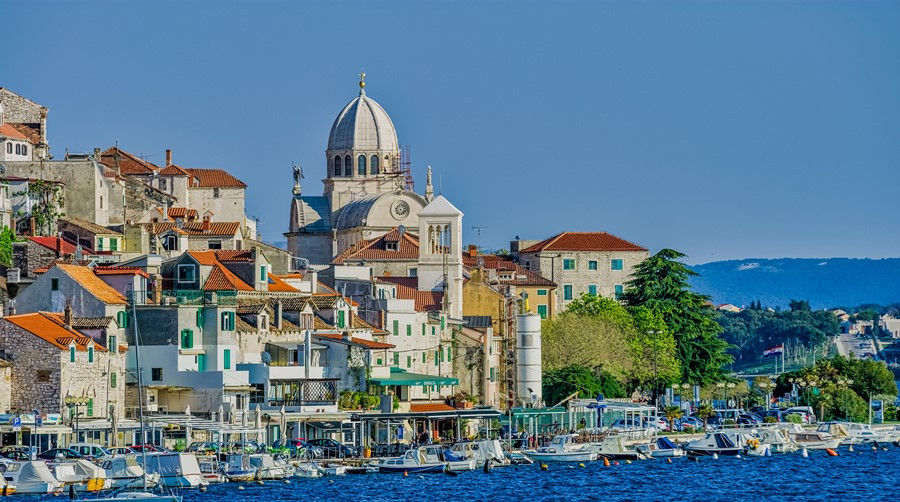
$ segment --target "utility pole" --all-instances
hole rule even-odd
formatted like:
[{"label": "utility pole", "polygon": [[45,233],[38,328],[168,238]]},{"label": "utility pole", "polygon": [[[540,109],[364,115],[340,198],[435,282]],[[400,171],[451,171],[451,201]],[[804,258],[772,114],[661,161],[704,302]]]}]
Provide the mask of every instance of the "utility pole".
[{"label": "utility pole", "polygon": [[472,231],[473,229],[476,233],[477,237],[477,242],[478,250],[480,251],[482,247],[481,242],[481,236],[482,230],[484,230],[488,228],[489,227],[481,226],[472,226]]}]

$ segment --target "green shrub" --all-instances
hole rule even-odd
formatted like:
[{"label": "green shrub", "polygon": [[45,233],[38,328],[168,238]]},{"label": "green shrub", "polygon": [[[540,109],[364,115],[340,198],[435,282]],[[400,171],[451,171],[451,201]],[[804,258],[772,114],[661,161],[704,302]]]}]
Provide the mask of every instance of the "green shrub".
[{"label": "green shrub", "polygon": [[794,414],[790,414],[785,416],[785,421],[791,423],[798,424],[802,424],[803,420],[800,415]]},{"label": "green shrub", "polygon": [[764,423],[776,423],[777,421],[775,417],[771,416],[765,416],[763,420]]}]

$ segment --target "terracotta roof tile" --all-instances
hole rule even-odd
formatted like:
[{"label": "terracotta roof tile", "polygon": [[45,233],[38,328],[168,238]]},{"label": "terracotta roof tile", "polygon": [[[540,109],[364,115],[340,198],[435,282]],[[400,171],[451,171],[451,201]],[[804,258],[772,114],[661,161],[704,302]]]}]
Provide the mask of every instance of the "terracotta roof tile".
[{"label": "terracotta roof tile", "polygon": [[411,403],[410,406],[410,412],[415,413],[433,412],[452,411],[456,410],[454,408],[444,403]]},{"label": "terracotta roof tile", "polygon": [[35,145],[41,144],[41,139],[40,124],[36,123],[11,123],[7,122],[6,124],[12,127],[25,136],[29,142]]},{"label": "terracotta roof tile", "polygon": [[72,327],[75,329],[98,329],[107,328],[113,320],[113,317],[109,316],[103,317],[73,317],[72,322]]},{"label": "terracotta roof tile", "polygon": [[[43,312],[38,312],[29,314],[11,315],[3,318],[15,325],[63,350],[68,350],[70,344],[74,341],[76,350],[86,350],[87,346],[94,340],[73,329],[66,328],[62,320],[62,314]],[[96,350],[106,351],[105,347],[95,342]]]},{"label": "terracotta roof tile", "polygon": [[[73,244],[65,240],[58,237],[29,236],[27,239],[48,249],[56,251],[58,244],[63,255],[64,254],[75,254],[76,250],[76,246]],[[84,250],[90,254],[91,250]]]},{"label": "terracotta roof tile", "polygon": [[123,150],[116,147],[112,147],[101,153],[100,162],[107,166],[112,167],[118,166],[120,173],[124,175],[150,175],[160,169],[157,166]]},{"label": "terracotta roof tile", "polygon": [[268,292],[291,292],[296,293],[300,291],[270,273],[268,275]]},{"label": "terracotta roof tile", "polygon": [[[408,232],[400,234],[396,227],[385,235],[357,243],[346,250],[335,258],[331,263],[338,264],[347,262],[372,260],[377,261],[414,261],[418,259],[419,249],[419,240]],[[396,245],[396,249],[388,249],[390,243],[391,247]]]},{"label": "terracotta roof tile", "polygon": [[464,255],[463,260],[464,266],[471,268],[478,266],[480,263],[483,268],[496,270],[499,272],[513,272],[513,279],[507,279],[499,278],[499,283],[507,285],[530,286],[541,286],[556,287],[555,283],[525,268],[506,258],[495,255],[479,255],[475,257]]},{"label": "terracotta roof tile", "polygon": [[438,291],[417,290],[418,278],[414,277],[386,276],[380,276],[375,279],[383,282],[392,283],[397,285],[397,299],[410,299],[415,301],[415,309],[419,311],[433,311],[442,309],[443,299],[443,293]]},{"label": "terracotta roof tile", "polygon": [[647,251],[647,249],[605,232],[563,232],[520,251],[520,253],[534,253],[544,251]]},{"label": "terracotta roof tile", "polygon": [[197,182],[195,186],[202,187],[241,188],[246,188],[246,184],[222,169],[206,169],[189,168],[185,169]]},{"label": "terracotta roof tile", "polygon": [[355,329],[367,329],[371,330],[374,334],[383,335],[388,334],[388,332],[369,323],[355,313],[352,313],[351,318],[351,326]]},{"label": "terracotta roof tile", "polygon": [[170,207],[167,212],[167,216],[171,219],[180,218],[184,218],[190,220],[198,218],[198,211],[194,209],[182,207]]},{"label": "terracotta roof tile", "polygon": [[173,164],[167,166],[159,172],[160,175],[169,176],[186,176],[191,177],[190,173],[185,169]]},{"label": "terracotta roof tile", "polygon": [[178,228],[174,222],[157,222],[145,224],[152,233],[158,235],[170,231],[191,236],[226,236],[230,237],[236,235],[240,227],[240,223],[234,222],[210,222],[210,231],[203,230],[203,222],[184,222],[181,228]]},{"label": "terracotta roof tile", "polygon": [[254,291],[254,289],[220,263],[216,257],[216,251],[188,251],[189,255],[202,265],[214,267],[213,268],[203,286],[203,290],[208,291]]},{"label": "terracotta roof tile", "polygon": [[146,278],[150,277],[145,271],[138,267],[110,266],[96,266],[92,269],[94,273],[99,276],[104,275],[139,275]]},{"label": "terracotta roof tile", "polygon": [[62,218],[59,221],[67,222],[95,234],[102,235],[122,235],[121,233],[80,218],[72,217],[68,217]]},{"label": "terracotta roof tile", "polygon": [[249,250],[216,250],[215,254],[216,258],[220,261],[252,261],[252,252]]},{"label": "terracotta roof tile", "polygon": [[[360,345],[368,349],[387,349],[394,348],[396,345],[379,342],[358,337],[351,337],[350,342]],[[316,334],[315,336],[319,338],[324,338],[334,340],[342,340],[343,336],[340,334]]]},{"label": "terracotta roof tile", "polygon": [[126,300],[124,296],[114,289],[101,279],[89,268],[84,266],[69,264],[57,263],[55,266],[64,272],[101,301],[108,304],[127,304]]},{"label": "terracotta roof tile", "polygon": [[29,141],[28,137],[10,124],[6,123],[2,123],[0,126],[0,136],[5,136],[5,137],[13,139]]},{"label": "terracotta roof tile", "polygon": [[334,326],[328,323],[318,315],[314,315],[314,329],[317,330],[333,331],[335,330]]}]

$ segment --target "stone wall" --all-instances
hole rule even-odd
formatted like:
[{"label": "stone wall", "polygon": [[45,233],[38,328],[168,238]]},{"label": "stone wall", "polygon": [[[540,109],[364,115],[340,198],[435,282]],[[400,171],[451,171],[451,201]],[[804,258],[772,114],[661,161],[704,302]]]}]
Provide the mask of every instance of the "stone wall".
[{"label": "stone wall", "polygon": [[9,413],[11,406],[11,366],[7,364],[0,364],[0,413]]},{"label": "stone wall", "polygon": [[3,319],[0,323],[0,347],[5,351],[8,361],[12,366],[11,381],[10,408],[27,411],[36,410],[49,413],[61,413],[62,409],[60,393],[61,369],[63,357],[68,357],[68,352],[38,338],[34,335]]},{"label": "stone wall", "polygon": [[20,269],[21,278],[35,278],[34,269],[50,266],[58,257],[55,251],[51,250],[46,247],[29,240],[22,242],[17,242],[13,244],[13,266]]}]

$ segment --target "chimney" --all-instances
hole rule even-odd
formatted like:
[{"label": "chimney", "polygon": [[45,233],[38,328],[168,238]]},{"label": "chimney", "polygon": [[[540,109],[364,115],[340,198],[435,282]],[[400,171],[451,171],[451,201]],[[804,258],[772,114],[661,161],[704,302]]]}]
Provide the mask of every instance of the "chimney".
[{"label": "chimney", "polygon": [[36,218],[32,217],[29,220],[29,235],[34,236],[36,236],[36,224],[35,219]]},{"label": "chimney", "polygon": [[172,150],[170,149],[166,149],[166,165],[167,167],[172,165]]},{"label": "chimney", "polygon": [[163,280],[161,274],[153,274],[152,286],[153,290],[152,295],[153,302],[157,305],[160,305],[162,301],[162,284]]},{"label": "chimney", "polygon": [[101,149],[99,148],[95,148],[93,149],[94,155],[94,160],[98,163],[100,163],[101,157]]},{"label": "chimney", "polygon": [[468,247],[468,252],[469,256],[473,258],[477,256],[477,246],[471,243]]},{"label": "chimney", "polygon": [[310,268],[307,273],[307,277],[309,277],[310,283],[310,291],[313,295],[318,292],[318,272],[314,269]]},{"label": "chimney", "polygon": [[282,325],[282,317],[283,309],[281,300],[277,300],[274,305],[274,316],[273,323],[276,329],[281,329]]},{"label": "chimney", "polygon": [[57,236],[56,240],[55,253],[57,258],[62,256],[62,252],[61,248],[62,238],[58,236]]},{"label": "chimney", "polygon": [[64,324],[67,329],[72,330],[72,314],[71,301],[67,299],[66,304],[64,311]]},{"label": "chimney", "polygon": [[202,227],[203,232],[209,233],[211,228],[211,224],[210,217],[207,215],[203,216]]}]

